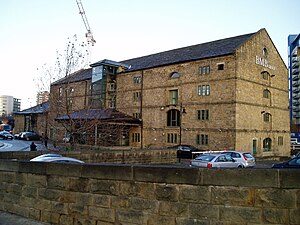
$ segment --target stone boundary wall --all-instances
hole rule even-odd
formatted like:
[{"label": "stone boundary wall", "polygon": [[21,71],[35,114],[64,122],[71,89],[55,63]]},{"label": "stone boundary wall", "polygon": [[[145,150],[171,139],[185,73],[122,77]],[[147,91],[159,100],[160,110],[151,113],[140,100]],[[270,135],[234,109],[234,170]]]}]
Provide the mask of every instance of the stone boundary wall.
[{"label": "stone boundary wall", "polygon": [[51,153],[56,153],[61,154],[65,156],[72,157],[76,158],[88,163],[111,163],[134,164],[174,164],[177,160],[176,149],[134,149],[130,150],[110,150],[70,151],[38,151],[34,152],[26,151],[20,151],[0,152],[0,159],[7,159],[28,160],[42,154]]},{"label": "stone boundary wall", "polygon": [[300,225],[300,175],[299,170],[253,169],[209,169],[174,167],[170,166],[89,164],[62,164],[4,160],[0,160],[0,210],[9,212],[37,220],[53,224],[72,225],[84,224],[91,225],[132,225],[137,224],[152,225],[156,224],[171,225],[260,225],[272,224],[281,225]]}]

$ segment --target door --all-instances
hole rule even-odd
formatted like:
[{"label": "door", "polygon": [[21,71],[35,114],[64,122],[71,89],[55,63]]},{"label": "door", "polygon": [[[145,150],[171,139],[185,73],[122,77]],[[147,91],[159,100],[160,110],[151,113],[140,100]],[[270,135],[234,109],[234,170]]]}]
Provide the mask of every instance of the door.
[{"label": "door", "polygon": [[252,152],[253,156],[255,156],[257,152],[257,140],[253,140]]}]

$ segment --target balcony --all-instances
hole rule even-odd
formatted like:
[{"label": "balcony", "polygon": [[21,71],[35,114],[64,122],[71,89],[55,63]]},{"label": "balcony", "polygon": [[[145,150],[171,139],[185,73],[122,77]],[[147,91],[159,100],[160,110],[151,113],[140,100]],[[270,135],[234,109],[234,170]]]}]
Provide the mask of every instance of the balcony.
[{"label": "balcony", "polygon": [[296,81],[292,83],[293,88],[294,87],[298,87],[300,85],[300,81]]},{"label": "balcony", "polygon": [[295,99],[300,99],[300,94],[293,94],[292,98]]},{"label": "balcony", "polygon": [[295,68],[299,68],[300,62],[298,60],[297,62],[293,62],[292,64],[292,68],[295,69]]},{"label": "balcony", "polygon": [[300,113],[299,112],[295,112],[295,114],[293,111],[293,117],[296,118],[300,118]]},{"label": "balcony", "polygon": [[299,57],[292,57],[292,63],[295,63],[300,61]]},{"label": "balcony", "polygon": [[299,112],[300,110],[300,108],[298,107],[293,107],[292,110],[294,112]]},{"label": "balcony", "polygon": [[292,80],[294,81],[298,81],[299,80],[299,76],[292,76]]},{"label": "balcony", "polygon": [[299,68],[295,69],[292,69],[292,74],[295,75],[299,75]]},{"label": "balcony", "polygon": [[292,102],[293,106],[299,106],[300,104],[300,102],[298,101],[294,101]]},{"label": "balcony", "polygon": [[293,88],[292,91],[294,93],[299,93],[300,91],[300,89],[298,88]]}]

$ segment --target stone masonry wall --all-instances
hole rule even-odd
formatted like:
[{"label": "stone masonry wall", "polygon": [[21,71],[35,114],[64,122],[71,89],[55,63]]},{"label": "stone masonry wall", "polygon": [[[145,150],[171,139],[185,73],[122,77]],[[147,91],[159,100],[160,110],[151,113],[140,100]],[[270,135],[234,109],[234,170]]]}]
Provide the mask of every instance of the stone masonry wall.
[{"label": "stone masonry wall", "polygon": [[239,170],[234,169],[223,170],[159,166],[105,165],[88,164],[82,165],[72,165],[22,162],[1,160],[0,165],[0,210],[9,212],[53,224],[63,224],[70,225],[87,224],[91,225],[136,224],[192,225],[196,224],[207,225],[256,225],[260,224],[293,225],[300,224],[300,173],[295,170],[279,170],[273,169],[259,170],[255,169]]}]

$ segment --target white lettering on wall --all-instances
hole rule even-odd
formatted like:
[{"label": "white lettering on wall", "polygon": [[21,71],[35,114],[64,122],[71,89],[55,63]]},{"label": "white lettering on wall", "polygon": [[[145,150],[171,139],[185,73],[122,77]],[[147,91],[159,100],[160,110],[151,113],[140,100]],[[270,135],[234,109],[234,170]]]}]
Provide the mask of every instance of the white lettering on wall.
[{"label": "white lettering on wall", "polygon": [[260,65],[267,68],[274,70],[276,69],[275,66],[269,65],[267,60],[258,56],[257,55],[255,60],[257,65]]}]

